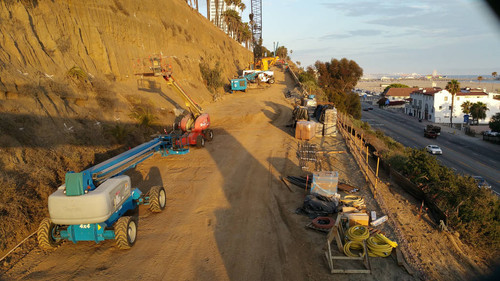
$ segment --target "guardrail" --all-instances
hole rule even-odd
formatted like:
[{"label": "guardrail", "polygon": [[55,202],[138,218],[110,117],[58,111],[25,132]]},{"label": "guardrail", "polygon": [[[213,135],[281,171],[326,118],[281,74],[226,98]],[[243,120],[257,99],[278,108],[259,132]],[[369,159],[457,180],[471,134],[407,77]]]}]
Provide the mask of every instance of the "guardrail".
[{"label": "guardrail", "polygon": [[288,71],[291,75],[294,81],[298,87],[301,93],[302,94],[306,96],[310,95],[309,94],[308,91],[304,88],[302,83],[301,83],[296,75],[290,67],[286,67],[285,72]]}]

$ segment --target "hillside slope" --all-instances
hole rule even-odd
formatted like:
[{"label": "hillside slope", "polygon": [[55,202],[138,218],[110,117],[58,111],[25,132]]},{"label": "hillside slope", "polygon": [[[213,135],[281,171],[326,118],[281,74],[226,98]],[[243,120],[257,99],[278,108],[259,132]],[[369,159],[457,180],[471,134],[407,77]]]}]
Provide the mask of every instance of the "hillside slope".
[{"label": "hillside slope", "polygon": [[[182,101],[163,82],[161,78],[144,78],[133,74],[138,71],[132,64],[137,59],[160,53],[168,57],[167,62],[172,65],[175,77],[190,95],[202,105],[212,102],[223,90],[216,93],[209,92],[204,84],[200,70],[200,63],[206,63],[211,69],[220,64],[222,77],[226,82],[252,59],[252,54],[213,25],[181,0],[107,1],[98,0],[80,1],[0,1],[0,187],[0,253],[36,229],[40,220],[46,215],[47,196],[64,181],[66,171],[77,171],[148,139],[149,135],[171,125],[179,111],[175,108],[184,108]],[[155,126],[140,126],[134,117],[142,114],[152,116]]]}]

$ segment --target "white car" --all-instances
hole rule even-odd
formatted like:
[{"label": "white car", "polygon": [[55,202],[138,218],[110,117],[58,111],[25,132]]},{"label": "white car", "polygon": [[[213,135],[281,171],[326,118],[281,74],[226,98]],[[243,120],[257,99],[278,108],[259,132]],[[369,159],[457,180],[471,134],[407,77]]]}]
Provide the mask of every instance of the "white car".
[{"label": "white car", "polygon": [[436,145],[429,145],[427,146],[426,147],[426,151],[434,155],[434,154],[438,154],[441,155],[442,153],[442,151],[440,147]]}]

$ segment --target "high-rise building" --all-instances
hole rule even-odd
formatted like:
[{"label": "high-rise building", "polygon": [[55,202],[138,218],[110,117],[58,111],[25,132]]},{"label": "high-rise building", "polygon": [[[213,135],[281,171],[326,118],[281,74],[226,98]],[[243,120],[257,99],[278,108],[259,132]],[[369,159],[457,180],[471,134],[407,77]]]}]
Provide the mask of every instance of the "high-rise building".
[{"label": "high-rise building", "polygon": [[[208,19],[215,25],[222,29],[223,31],[227,33],[227,26],[223,19],[222,15],[225,10],[231,9],[236,10],[241,17],[242,12],[240,8],[232,4],[233,5],[227,5],[225,1],[223,0],[209,0],[209,4],[207,14],[209,15]],[[218,19],[216,18],[218,15]],[[218,14],[217,12],[218,9]]]}]

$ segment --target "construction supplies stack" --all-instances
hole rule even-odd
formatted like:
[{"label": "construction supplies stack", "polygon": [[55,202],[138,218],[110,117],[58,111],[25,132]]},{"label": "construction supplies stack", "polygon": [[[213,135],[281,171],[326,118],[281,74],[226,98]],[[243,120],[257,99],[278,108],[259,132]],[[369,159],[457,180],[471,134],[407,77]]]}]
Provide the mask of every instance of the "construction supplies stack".
[{"label": "construction supplies stack", "polygon": [[327,216],[337,212],[339,201],[339,197],[326,197],[318,195],[307,195],[304,200],[303,206],[297,209],[295,213],[306,215],[310,217],[310,218],[314,218],[320,216]]},{"label": "construction supplies stack", "polygon": [[369,221],[369,217],[367,213],[362,212],[356,213],[357,212],[347,213],[346,215],[348,219],[349,225],[350,227],[358,225],[367,226],[368,226]]},{"label": "construction supplies stack", "polygon": [[328,197],[337,195],[337,187],[338,183],[339,175],[337,171],[322,171],[320,172],[313,172],[313,179],[311,189],[311,194],[315,194],[322,195]]},{"label": "construction supplies stack", "polygon": [[294,121],[298,121],[302,120],[309,121],[310,119],[307,111],[307,107],[301,106],[296,106],[292,112]]},{"label": "construction supplies stack", "polygon": [[359,196],[351,195],[347,195],[340,201],[345,205],[352,206],[354,207],[361,208],[365,207],[365,203],[363,198]]},{"label": "construction supplies stack", "polygon": [[316,123],[311,121],[297,121],[296,125],[295,134],[295,138],[302,140],[309,140],[313,138],[314,138],[316,131]]},{"label": "construction supplies stack", "polygon": [[307,164],[308,162],[312,162],[316,163],[318,159],[317,158],[317,145],[315,144],[311,144],[307,142],[299,142],[298,145],[297,152],[297,156],[299,160],[299,165],[303,171],[308,169],[308,165]]},{"label": "construction supplies stack", "polygon": [[334,107],[333,109],[326,109],[325,111],[323,136],[335,136],[337,133],[336,122],[337,124],[337,111]]}]

